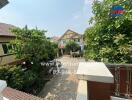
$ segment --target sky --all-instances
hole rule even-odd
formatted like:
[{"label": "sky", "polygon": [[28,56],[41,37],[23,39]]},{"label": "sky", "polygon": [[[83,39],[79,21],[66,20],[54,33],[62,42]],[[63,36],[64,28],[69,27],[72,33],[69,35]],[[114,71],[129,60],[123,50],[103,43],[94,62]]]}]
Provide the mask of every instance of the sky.
[{"label": "sky", "polygon": [[81,34],[83,34],[86,28],[90,27],[88,21],[93,15],[92,12],[92,4],[93,0],[8,0],[10,3],[0,10],[0,22],[14,25],[22,28],[23,27],[27,24],[29,28],[33,28],[38,27],[38,28],[43,30],[47,30],[46,36],[50,37],[53,36],[60,36],[68,29],[70,29],[77,32]]}]

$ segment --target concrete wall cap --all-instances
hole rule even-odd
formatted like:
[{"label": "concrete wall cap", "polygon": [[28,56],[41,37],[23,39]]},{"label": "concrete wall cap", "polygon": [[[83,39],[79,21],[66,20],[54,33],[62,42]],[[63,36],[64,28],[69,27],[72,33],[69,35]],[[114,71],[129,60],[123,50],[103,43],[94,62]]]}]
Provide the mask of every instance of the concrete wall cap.
[{"label": "concrete wall cap", "polygon": [[0,94],[7,86],[7,85],[6,81],[0,80]]},{"label": "concrete wall cap", "polygon": [[94,81],[99,82],[109,83],[113,83],[114,81],[113,76],[109,70],[105,65],[103,62],[80,62],[79,65],[77,72],[78,78],[82,80]]}]

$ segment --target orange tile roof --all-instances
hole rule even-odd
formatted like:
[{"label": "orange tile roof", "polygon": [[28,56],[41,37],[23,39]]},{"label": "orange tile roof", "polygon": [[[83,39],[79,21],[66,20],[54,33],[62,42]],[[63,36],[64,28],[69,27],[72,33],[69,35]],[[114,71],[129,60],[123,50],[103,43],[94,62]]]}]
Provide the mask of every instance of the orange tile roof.
[{"label": "orange tile roof", "polygon": [[44,100],[44,99],[34,96],[30,94],[25,93],[11,88],[9,87],[7,87],[7,89],[6,87],[2,93],[4,96],[5,97],[9,99],[10,100]]}]

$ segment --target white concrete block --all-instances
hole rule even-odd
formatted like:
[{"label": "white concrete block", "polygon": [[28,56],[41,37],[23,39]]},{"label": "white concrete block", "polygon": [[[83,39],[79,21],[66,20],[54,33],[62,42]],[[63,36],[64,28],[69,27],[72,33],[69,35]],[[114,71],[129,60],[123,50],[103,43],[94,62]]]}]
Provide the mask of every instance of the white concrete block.
[{"label": "white concrete block", "polygon": [[6,81],[0,80],[0,94],[7,86],[7,85]]},{"label": "white concrete block", "polygon": [[132,100],[132,99],[128,99],[122,98],[111,96],[111,100]]},{"label": "white concrete block", "polygon": [[87,81],[81,80],[80,79],[78,86],[77,92],[77,96],[76,100],[88,100],[87,89]]},{"label": "white concrete block", "polygon": [[2,92],[7,86],[7,85],[6,81],[0,80],[0,100],[10,100],[8,99],[4,97],[3,98]]},{"label": "white concrete block", "polygon": [[105,65],[104,63],[100,62],[80,62],[79,65],[77,72],[78,78],[82,80],[85,80],[99,82],[110,83],[114,83],[114,79],[113,76],[109,70]]}]

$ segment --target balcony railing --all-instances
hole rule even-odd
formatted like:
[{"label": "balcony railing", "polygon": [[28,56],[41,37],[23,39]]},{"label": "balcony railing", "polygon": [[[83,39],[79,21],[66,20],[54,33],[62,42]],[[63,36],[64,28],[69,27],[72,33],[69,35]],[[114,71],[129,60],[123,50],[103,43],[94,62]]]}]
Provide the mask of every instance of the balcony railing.
[{"label": "balcony railing", "polygon": [[[83,92],[79,92],[82,90],[82,89],[78,87],[77,98],[77,100],[82,100],[80,99],[86,97],[88,98],[84,100],[132,100],[132,64],[105,64],[105,66],[102,64],[97,64],[96,62],[92,64],[88,63],[81,64],[78,69],[77,73],[79,77],[78,77],[80,81],[79,84],[84,84],[85,83],[87,82],[87,91],[84,89],[83,88]],[[108,71],[109,70],[113,76],[113,80],[112,82],[112,77]],[[108,70],[103,70],[106,69]],[[82,85],[78,85],[80,86]],[[84,92],[85,91],[85,94]],[[87,96],[86,94],[87,93]]]}]

